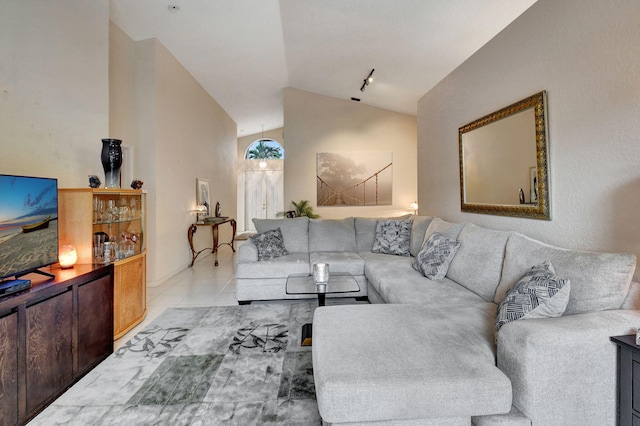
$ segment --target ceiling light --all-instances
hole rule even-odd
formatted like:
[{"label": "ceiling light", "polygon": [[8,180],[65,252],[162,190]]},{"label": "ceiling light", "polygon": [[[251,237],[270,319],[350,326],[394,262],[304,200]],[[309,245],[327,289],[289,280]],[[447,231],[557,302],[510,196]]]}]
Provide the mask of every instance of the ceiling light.
[{"label": "ceiling light", "polygon": [[372,69],[370,73],[368,75],[364,80],[362,85],[360,89],[360,91],[364,92],[365,88],[373,81],[373,77],[372,77],[375,70],[376,69]]}]

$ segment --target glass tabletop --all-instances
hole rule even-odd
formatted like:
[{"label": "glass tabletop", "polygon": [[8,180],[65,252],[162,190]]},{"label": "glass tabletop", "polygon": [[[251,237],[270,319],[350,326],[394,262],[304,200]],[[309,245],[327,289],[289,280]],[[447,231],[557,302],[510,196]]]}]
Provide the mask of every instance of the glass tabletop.
[{"label": "glass tabletop", "polygon": [[360,290],[358,283],[352,275],[347,273],[331,273],[327,284],[323,285],[317,285],[314,283],[313,276],[308,274],[293,274],[288,276],[286,284],[286,294],[328,294],[341,293],[356,292]]}]

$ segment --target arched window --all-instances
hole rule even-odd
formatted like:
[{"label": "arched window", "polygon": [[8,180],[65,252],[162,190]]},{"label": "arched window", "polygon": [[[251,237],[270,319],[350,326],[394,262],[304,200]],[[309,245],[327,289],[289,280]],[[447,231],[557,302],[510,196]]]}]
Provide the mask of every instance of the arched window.
[{"label": "arched window", "polygon": [[276,140],[261,138],[252,143],[247,149],[245,155],[245,159],[284,159],[284,149]]}]

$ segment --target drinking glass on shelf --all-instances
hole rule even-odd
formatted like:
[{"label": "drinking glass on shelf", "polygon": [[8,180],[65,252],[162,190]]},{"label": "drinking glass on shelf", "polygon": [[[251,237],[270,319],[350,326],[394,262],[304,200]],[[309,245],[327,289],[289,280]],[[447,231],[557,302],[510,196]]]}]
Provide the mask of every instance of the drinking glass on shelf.
[{"label": "drinking glass on shelf", "polygon": [[102,263],[104,260],[104,244],[106,240],[106,235],[98,233],[93,235],[94,241],[93,247],[94,253],[94,258],[97,263]]},{"label": "drinking glass on shelf", "polygon": [[111,256],[113,261],[120,259],[119,240],[117,235],[113,235],[109,238],[111,249]]},{"label": "drinking glass on shelf", "polygon": [[123,221],[130,220],[130,216],[129,207],[125,205],[126,206],[121,206],[119,210],[119,216],[121,221]]},{"label": "drinking glass on shelf", "polygon": [[107,200],[107,208],[105,222],[113,222],[114,218],[115,200],[109,199],[111,200]]},{"label": "drinking glass on shelf", "polygon": [[131,220],[133,220],[137,219],[137,199],[133,198],[131,198],[130,201],[130,210]]},{"label": "drinking glass on shelf", "polygon": [[112,255],[112,249],[111,242],[108,241],[103,244],[103,259],[104,263],[108,263],[112,261],[113,260]]},{"label": "drinking glass on shelf", "polygon": [[135,246],[134,244],[131,240],[123,239],[119,244],[119,248],[120,258],[124,258],[132,256],[134,253]]},{"label": "drinking glass on shelf", "polygon": [[94,196],[93,201],[93,217],[94,223],[98,223],[100,222],[99,213],[99,198],[96,196]]}]

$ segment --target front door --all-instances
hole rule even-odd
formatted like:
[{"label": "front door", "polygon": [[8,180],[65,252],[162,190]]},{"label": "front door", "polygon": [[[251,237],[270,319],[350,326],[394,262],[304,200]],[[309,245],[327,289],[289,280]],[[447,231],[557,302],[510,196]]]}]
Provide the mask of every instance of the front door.
[{"label": "front door", "polygon": [[283,192],[283,176],[284,172],[280,170],[248,170],[244,171],[245,192],[245,230],[250,231],[256,231],[251,219],[256,218],[264,219],[267,218],[276,218],[278,213],[284,211]]}]

